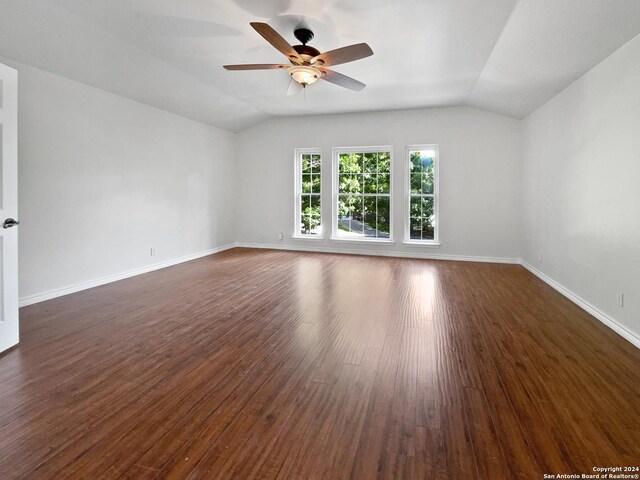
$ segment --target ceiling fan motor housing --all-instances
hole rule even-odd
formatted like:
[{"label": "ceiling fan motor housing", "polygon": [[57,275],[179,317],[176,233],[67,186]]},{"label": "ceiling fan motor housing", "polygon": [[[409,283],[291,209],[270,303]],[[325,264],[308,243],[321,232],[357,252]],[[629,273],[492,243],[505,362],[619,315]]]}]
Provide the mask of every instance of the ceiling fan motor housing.
[{"label": "ceiling fan motor housing", "polygon": [[295,51],[307,61],[308,61],[312,58],[317,56],[321,54],[318,50],[308,45],[296,45],[292,47]]},{"label": "ceiling fan motor housing", "polygon": [[[309,63],[311,59],[317,56],[321,53],[316,49],[306,44],[314,38],[314,34],[311,30],[304,28],[299,28],[294,31],[294,35],[303,45],[297,45],[291,46],[302,58],[306,63]],[[292,58],[292,63],[296,63]]]}]

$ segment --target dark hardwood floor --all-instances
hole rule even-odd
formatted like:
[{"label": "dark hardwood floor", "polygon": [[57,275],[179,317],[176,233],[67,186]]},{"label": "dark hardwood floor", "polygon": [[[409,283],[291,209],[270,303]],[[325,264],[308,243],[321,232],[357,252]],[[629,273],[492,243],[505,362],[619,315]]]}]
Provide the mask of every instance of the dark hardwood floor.
[{"label": "dark hardwood floor", "polygon": [[21,346],[0,356],[0,477],[4,479],[316,478],[541,479],[544,473],[591,473],[594,466],[640,465],[640,351],[519,266],[237,249],[21,309]]}]

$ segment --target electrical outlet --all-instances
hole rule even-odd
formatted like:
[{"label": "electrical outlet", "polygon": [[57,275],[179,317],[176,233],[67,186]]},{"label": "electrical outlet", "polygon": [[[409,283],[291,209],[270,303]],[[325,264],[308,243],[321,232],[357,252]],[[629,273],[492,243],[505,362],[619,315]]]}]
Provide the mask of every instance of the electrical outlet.
[{"label": "electrical outlet", "polygon": [[624,305],[624,293],[622,292],[618,292],[616,295],[616,303],[619,307],[623,307]]},{"label": "electrical outlet", "polygon": [[157,252],[156,248],[152,247],[150,249],[150,254],[151,256],[155,256]]},{"label": "electrical outlet", "polygon": [[279,232],[278,236],[278,240],[283,240],[283,232]]},{"label": "electrical outlet", "polygon": [[539,263],[543,263],[543,254],[541,253],[539,253],[538,258]]},{"label": "electrical outlet", "polygon": [[445,240],[445,246],[448,247],[450,246],[450,240],[446,239],[448,240]]}]

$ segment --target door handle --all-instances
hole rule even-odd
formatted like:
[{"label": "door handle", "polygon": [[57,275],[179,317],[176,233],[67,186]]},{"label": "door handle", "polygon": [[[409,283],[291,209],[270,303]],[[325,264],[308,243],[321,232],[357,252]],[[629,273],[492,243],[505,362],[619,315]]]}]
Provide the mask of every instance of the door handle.
[{"label": "door handle", "polygon": [[20,222],[12,218],[7,218],[2,225],[3,229],[6,229],[19,225]]}]

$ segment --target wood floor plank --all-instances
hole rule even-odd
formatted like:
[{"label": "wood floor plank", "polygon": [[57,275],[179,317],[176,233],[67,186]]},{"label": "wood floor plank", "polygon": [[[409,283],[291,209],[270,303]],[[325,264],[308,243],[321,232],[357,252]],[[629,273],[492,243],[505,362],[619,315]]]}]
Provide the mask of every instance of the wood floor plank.
[{"label": "wood floor plank", "polygon": [[321,478],[538,479],[545,473],[589,473],[594,465],[632,465],[640,460],[640,351],[519,266],[243,249],[233,250],[23,308],[20,346],[0,356],[0,476],[4,479],[99,479]]},{"label": "wood floor plank", "polygon": [[464,395],[464,401],[472,442],[474,446],[476,465],[479,478],[510,478],[511,474],[500,444],[483,390],[468,387],[463,389]]},{"label": "wood floor plank", "polygon": [[390,425],[392,425],[391,412],[400,351],[401,337],[397,335],[389,335],[383,349],[380,362],[373,389],[366,413],[365,422],[360,437],[351,475],[352,478],[374,478],[379,475],[383,475],[392,465],[386,462],[390,454],[386,450],[385,436]]}]

